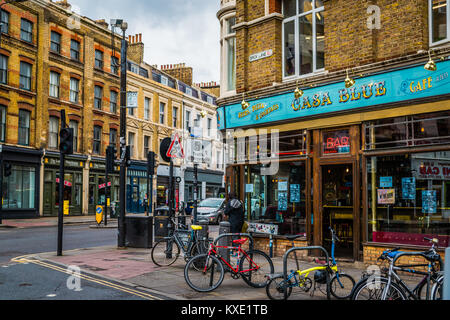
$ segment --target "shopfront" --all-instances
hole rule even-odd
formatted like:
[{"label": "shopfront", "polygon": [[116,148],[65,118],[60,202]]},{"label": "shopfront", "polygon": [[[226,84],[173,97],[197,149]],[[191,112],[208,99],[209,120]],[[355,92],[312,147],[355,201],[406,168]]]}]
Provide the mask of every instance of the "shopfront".
[{"label": "shopfront", "polygon": [[[2,155],[3,163],[11,165],[11,175],[8,177],[3,176],[3,196],[2,219],[33,218],[39,217],[39,196],[40,166],[42,155],[41,151],[27,149],[2,145]],[[5,174],[2,171],[0,174]]]},{"label": "shopfront", "polygon": [[[65,168],[63,196],[63,200],[69,202],[69,215],[74,216],[82,215],[82,208],[83,176],[83,170],[87,158],[82,156],[66,156],[65,163]],[[47,153],[44,159],[44,197],[43,216],[57,216],[59,207],[59,185],[62,179],[59,176],[59,154],[53,154]]]},{"label": "shopfront", "polygon": [[111,205],[114,205],[119,202],[119,185],[120,187],[119,178],[119,167],[116,167],[116,170],[114,174],[108,174],[108,182],[106,179],[106,172],[105,174],[106,166],[105,161],[100,159],[93,159],[89,164],[89,171],[88,204],[89,214],[94,215],[96,211],[96,208],[98,205],[105,206],[107,205],[107,199],[109,195],[110,197]]},{"label": "shopfront", "polygon": [[302,98],[295,98],[293,91],[250,101],[248,106],[239,104],[219,107],[220,127],[227,139],[228,155],[226,191],[235,191],[245,203],[248,221],[258,226],[270,225],[276,239],[283,244],[286,235],[297,234],[304,235],[304,244],[331,247],[329,227],[333,227],[341,241],[336,250],[336,257],[369,261],[369,255],[374,249],[398,246],[415,248],[428,245],[422,237],[439,237],[442,247],[448,246],[450,235],[449,191],[450,181],[450,116],[449,87],[450,60],[438,63],[438,69],[435,73],[425,70],[422,65],[360,78],[352,88],[345,88],[343,82],[305,89]]}]

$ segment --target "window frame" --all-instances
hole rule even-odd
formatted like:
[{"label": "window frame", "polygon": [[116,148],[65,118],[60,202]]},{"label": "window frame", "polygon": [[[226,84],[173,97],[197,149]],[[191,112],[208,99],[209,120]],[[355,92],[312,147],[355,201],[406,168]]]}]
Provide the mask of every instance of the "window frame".
[{"label": "window frame", "polygon": [[[20,61],[20,73],[19,88],[23,90],[30,91],[32,90],[32,75],[33,65],[29,63],[24,61]],[[29,76],[22,73],[23,69],[22,66],[26,66],[29,67],[30,74]],[[23,81],[21,81],[25,79],[27,82],[27,87],[23,86]]]},{"label": "window frame", "polygon": [[144,100],[144,120],[150,120],[151,114],[150,115],[151,105],[151,98],[145,97]]},{"label": "window frame", "polygon": [[450,0],[446,0],[447,8],[447,38],[439,41],[433,42],[433,0],[428,0],[428,8],[429,40],[429,45],[430,47],[437,46],[450,42]]},{"label": "window frame", "polygon": [[[60,80],[61,76],[60,73],[54,71],[50,71],[49,76],[49,96],[53,98],[60,98]],[[58,83],[52,83],[52,75],[56,76],[57,82]],[[56,95],[53,95],[54,92],[51,91],[56,90]]]},{"label": "window frame", "polygon": [[[21,18],[20,37],[21,40],[26,42],[29,43],[33,43],[33,35],[34,23],[31,21],[27,19],[23,18]],[[27,30],[24,29],[24,22],[29,24],[30,25],[27,25],[31,27],[31,31]],[[31,39],[29,40],[24,38],[24,35],[26,35],[30,37]]]},{"label": "window frame", "polygon": [[177,128],[178,122],[178,114],[179,108],[177,106],[173,106],[172,109],[172,126],[175,128]]},{"label": "window frame", "polygon": [[[117,112],[118,97],[118,93],[116,91],[112,90],[110,90],[110,112],[116,114]],[[113,100],[113,95],[116,98],[114,99]]]},{"label": "window frame", "polygon": [[7,130],[6,124],[7,110],[7,106],[3,105],[0,105],[0,142],[4,143],[5,141],[6,143],[6,132],[7,134],[6,128]]},{"label": "window frame", "polygon": [[[57,32],[52,30],[51,32],[50,39],[50,51],[52,51],[54,53],[60,54],[61,52],[61,42],[62,36],[61,34]],[[53,35],[57,35],[59,37],[58,42],[54,41],[53,36]],[[56,50],[52,47],[55,45],[56,46]]]},{"label": "window frame", "polygon": [[[229,21],[234,18],[234,22],[233,26],[236,25],[236,13],[231,14],[223,17],[222,22],[221,38],[222,54],[223,55],[222,60],[225,67],[222,77],[224,85],[224,92],[231,93],[235,92],[237,83],[236,84],[237,76],[236,74],[237,70],[237,64],[236,53],[237,55],[236,47],[237,49],[236,40],[237,42],[236,33],[234,30],[230,30],[230,25]],[[234,38],[234,84],[230,88],[229,70],[229,64],[230,60],[229,51],[229,40]]]},{"label": "window frame", "polygon": [[[72,77],[70,78],[69,91],[69,101],[73,103],[79,103],[80,84],[80,80],[78,78]],[[77,83],[76,90],[73,90],[72,84],[73,82],[71,81],[76,81]],[[74,99],[72,99],[72,94],[74,94],[76,98]]]},{"label": "window frame", "polygon": [[[59,123],[60,119],[58,117],[54,116],[50,116],[49,118],[48,135],[49,135],[48,140],[48,144],[47,144],[49,149],[58,149],[59,137],[59,128],[60,124]],[[56,131],[52,131],[54,124],[52,126],[52,121],[56,121]],[[51,144],[52,139],[51,138],[52,135],[55,139],[56,137],[56,144],[54,145]]]},{"label": "window frame", "polygon": [[[96,49],[94,54],[95,58],[95,61],[94,66],[96,69],[103,70],[104,68],[104,52],[100,50]],[[101,53],[101,59],[98,58],[97,54],[98,54]]]},{"label": "window frame", "polygon": [[[112,146],[116,146],[117,144],[118,130],[114,128],[110,128],[109,137],[109,145]],[[114,139],[111,138],[114,137]]]},{"label": "window frame", "polygon": [[[93,130],[93,138],[92,153],[97,155],[101,155],[102,153],[102,132],[103,128],[100,126],[94,125]],[[97,139],[96,137],[96,133],[98,133],[99,137]],[[98,146],[98,151],[96,147],[96,146]]]},{"label": "window frame", "polygon": [[[159,105],[159,119],[158,119],[160,124],[165,125],[165,113],[166,103],[164,102],[160,102]],[[161,108],[163,105],[164,107],[163,111],[161,111]]]},{"label": "window frame", "polygon": [[[103,106],[102,107],[103,93],[103,87],[101,86],[95,85],[94,88],[94,109],[97,110],[102,110]],[[101,96],[97,96],[97,90],[95,89],[100,89]]]},{"label": "window frame", "polygon": [[[71,39],[70,52],[70,58],[75,61],[80,61],[81,53],[80,55],[81,49],[81,43],[78,41],[74,39]],[[77,44],[77,48],[75,49],[72,45],[76,43]],[[74,54],[75,52],[75,56],[74,58]]]},{"label": "window frame", "polygon": [[[0,62],[4,59],[5,61],[6,69],[0,69],[0,80],[0,84],[4,84],[7,85],[8,83],[8,73],[9,61],[9,57],[5,55],[1,54],[0,55]],[[1,80],[3,76],[4,73],[4,75],[5,80],[3,81]],[[2,64],[1,62],[0,64],[0,68],[1,68]]]},{"label": "window frame", "polygon": [[[299,13],[299,2],[300,1],[296,0],[296,14],[288,18],[284,18],[282,21],[282,33],[281,37],[282,41],[282,77],[283,81],[308,77],[315,74],[326,72],[325,65],[324,68],[317,69],[317,25],[316,21],[317,19],[316,15],[319,13],[323,13],[325,9],[324,6],[316,8],[316,0],[311,0],[312,4],[312,9],[305,12]],[[310,14],[312,17],[312,45],[313,53],[312,72],[304,74],[300,74],[300,69],[301,65],[300,60],[300,48],[299,25],[299,19]],[[285,47],[284,43],[285,35],[285,25],[291,22],[294,21],[295,39],[295,74],[287,76],[285,74],[286,61],[285,60]],[[284,2],[282,2],[281,9],[282,14],[284,15]]]},{"label": "window frame", "polygon": [[[5,34],[9,34],[10,18],[10,12],[7,11],[3,9],[1,9],[0,12],[0,32],[4,33]],[[6,21],[3,21],[3,16],[5,16],[7,17]],[[2,30],[5,28],[2,26],[6,25],[6,32]]]},{"label": "window frame", "polygon": [[146,158],[147,157],[148,153],[150,150],[150,136],[146,135],[144,135],[143,147],[144,151],[144,158]]},{"label": "window frame", "polygon": [[70,120],[68,126],[73,129],[73,150],[74,152],[78,152],[78,138],[79,126],[79,122],[75,120]]},{"label": "window frame", "polygon": [[[19,109],[18,126],[18,145],[24,146],[28,146],[30,145],[30,141],[31,121],[31,111],[22,109]],[[27,126],[21,126],[22,121],[21,120],[21,115],[23,116],[24,114],[27,115]],[[26,137],[25,142],[23,139],[23,132],[26,132]]]},{"label": "window frame", "polygon": [[120,62],[118,58],[114,56],[111,56],[111,73],[117,75],[119,75],[120,66]]}]

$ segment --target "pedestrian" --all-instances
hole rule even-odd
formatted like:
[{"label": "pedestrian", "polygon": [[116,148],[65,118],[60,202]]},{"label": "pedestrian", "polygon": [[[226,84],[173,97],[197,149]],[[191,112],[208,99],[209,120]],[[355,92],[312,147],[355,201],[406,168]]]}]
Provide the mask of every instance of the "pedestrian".
[{"label": "pedestrian", "polygon": [[229,195],[229,199],[227,205],[225,209],[225,216],[227,216],[231,226],[230,233],[241,233],[244,222],[244,208],[243,203],[239,200],[234,192],[230,192]]}]

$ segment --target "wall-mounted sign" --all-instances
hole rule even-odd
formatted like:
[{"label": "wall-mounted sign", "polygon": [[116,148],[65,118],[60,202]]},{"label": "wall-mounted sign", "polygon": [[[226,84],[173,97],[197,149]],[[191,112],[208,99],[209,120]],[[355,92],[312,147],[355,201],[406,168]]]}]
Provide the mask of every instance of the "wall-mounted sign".
[{"label": "wall-mounted sign", "polygon": [[324,133],[323,140],[324,154],[343,154],[350,153],[350,143],[349,130],[340,130],[338,131],[328,131]]},{"label": "wall-mounted sign", "polygon": [[267,58],[273,55],[273,50],[271,49],[267,50],[265,50],[265,51],[250,55],[249,60],[251,62],[266,58]]},{"label": "wall-mounted sign", "polygon": [[127,92],[127,108],[138,108],[138,92]]},{"label": "wall-mounted sign", "polygon": [[251,106],[243,110],[240,102],[219,108],[219,114],[224,114],[225,119],[221,121],[220,127],[225,129],[249,126],[278,121],[295,119],[348,110],[401,102],[448,94],[448,87],[450,87],[450,61],[437,62],[437,72],[431,72],[424,69],[422,65],[416,67],[403,69],[361,78],[355,79],[356,83],[352,88],[345,88],[344,81],[314,88],[303,88],[304,94],[301,98],[295,99],[293,90],[276,96],[247,101]]}]

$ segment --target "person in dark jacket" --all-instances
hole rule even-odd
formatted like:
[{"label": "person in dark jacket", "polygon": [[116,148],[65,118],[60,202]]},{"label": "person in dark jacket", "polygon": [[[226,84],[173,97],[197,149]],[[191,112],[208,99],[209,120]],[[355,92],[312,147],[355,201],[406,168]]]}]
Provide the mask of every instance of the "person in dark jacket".
[{"label": "person in dark jacket", "polygon": [[241,233],[242,228],[244,223],[244,208],[242,203],[237,197],[235,193],[231,192],[229,195],[229,199],[224,213],[227,216],[231,226],[230,233]]}]

